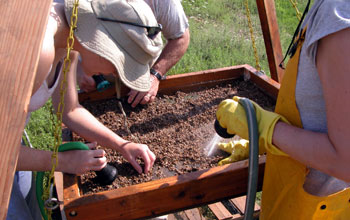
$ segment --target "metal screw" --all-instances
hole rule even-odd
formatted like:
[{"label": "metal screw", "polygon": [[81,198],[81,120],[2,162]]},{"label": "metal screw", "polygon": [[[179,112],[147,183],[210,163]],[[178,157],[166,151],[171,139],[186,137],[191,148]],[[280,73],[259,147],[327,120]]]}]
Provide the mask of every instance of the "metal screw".
[{"label": "metal screw", "polygon": [[77,212],[76,211],[72,211],[68,214],[73,217],[77,216]]}]

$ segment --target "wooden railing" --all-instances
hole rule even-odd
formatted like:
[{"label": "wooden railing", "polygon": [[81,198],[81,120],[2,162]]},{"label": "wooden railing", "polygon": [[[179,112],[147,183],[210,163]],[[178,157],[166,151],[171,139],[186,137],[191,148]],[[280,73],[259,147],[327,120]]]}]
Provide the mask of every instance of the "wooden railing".
[{"label": "wooden railing", "polygon": [[33,82],[37,68],[42,41],[46,27],[50,7],[52,0],[0,0],[0,12],[1,16],[0,23],[0,122],[0,187],[0,219],[5,219],[7,212],[16,164],[20,147],[20,140],[24,127],[29,102],[32,91]]}]

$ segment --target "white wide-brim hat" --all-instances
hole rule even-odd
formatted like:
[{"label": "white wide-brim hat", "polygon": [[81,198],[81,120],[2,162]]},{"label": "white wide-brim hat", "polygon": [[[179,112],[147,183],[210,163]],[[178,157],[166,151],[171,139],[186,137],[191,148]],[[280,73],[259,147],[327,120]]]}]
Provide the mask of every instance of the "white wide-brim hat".
[{"label": "white wide-brim hat", "polygon": [[[161,52],[163,45],[160,32],[153,40],[148,37],[146,28],[136,26],[113,21],[107,21],[105,19],[125,21],[152,27],[159,26],[150,7],[142,0],[79,0],[79,5],[77,11],[77,28],[74,34],[79,43],[87,49],[110,61],[115,67],[122,82],[128,87],[141,92],[145,92],[149,90],[151,85],[150,80],[150,68],[159,56]],[[65,0],[65,12],[68,23],[70,23],[74,0]]]}]

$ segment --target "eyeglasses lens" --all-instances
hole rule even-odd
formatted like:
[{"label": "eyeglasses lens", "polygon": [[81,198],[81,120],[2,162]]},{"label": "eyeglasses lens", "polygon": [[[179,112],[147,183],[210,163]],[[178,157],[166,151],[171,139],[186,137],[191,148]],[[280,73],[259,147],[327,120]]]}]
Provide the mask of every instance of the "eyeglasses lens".
[{"label": "eyeglasses lens", "polygon": [[159,33],[162,29],[162,28],[161,24],[158,24],[158,27],[148,27],[147,30],[148,34],[147,35],[150,39],[154,39]]}]

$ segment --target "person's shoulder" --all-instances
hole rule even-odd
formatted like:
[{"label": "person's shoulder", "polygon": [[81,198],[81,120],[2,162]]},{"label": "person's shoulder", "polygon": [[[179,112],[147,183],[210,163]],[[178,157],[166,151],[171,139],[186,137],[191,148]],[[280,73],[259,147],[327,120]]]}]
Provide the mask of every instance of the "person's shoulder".
[{"label": "person's shoulder", "polygon": [[63,3],[59,3],[53,2],[52,5],[50,13],[50,15],[49,15],[52,20],[52,22],[56,22],[58,24],[62,23],[62,22],[64,19],[64,13],[65,15],[64,9],[64,5]]},{"label": "person's shoulder", "polygon": [[350,16],[350,1],[348,0],[322,0],[324,1],[320,1],[317,13],[320,16],[326,15],[339,17],[341,19],[346,18],[347,20]]},{"label": "person's shoulder", "polygon": [[64,3],[58,2],[54,2],[52,3],[51,12],[53,12],[57,14],[64,14]]},{"label": "person's shoulder", "polygon": [[319,0],[315,2],[307,16],[306,20],[307,28],[305,46],[306,44],[306,48],[313,48],[313,45],[318,41],[328,35],[349,27],[350,27],[350,0]]},{"label": "person's shoulder", "polygon": [[326,35],[338,31],[342,29],[350,26],[350,0],[319,0],[314,3],[313,7],[309,13],[308,18],[309,16],[308,23],[308,31],[314,33],[318,35]]},{"label": "person's shoulder", "polygon": [[147,4],[152,5],[153,5],[157,8],[168,8],[173,9],[182,8],[181,0],[144,0]]},{"label": "person's shoulder", "polygon": [[330,7],[334,7],[335,5],[335,7],[340,5],[344,6],[348,6],[350,5],[350,1],[348,0],[322,0],[321,2],[321,6],[322,5]]},{"label": "person's shoulder", "polygon": [[64,14],[64,5],[60,3],[53,2],[51,8],[50,7],[50,12],[48,18],[47,26],[46,27],[45,38],[55,36],[56,33],[61,23],[64,18],[63,16]]}]

